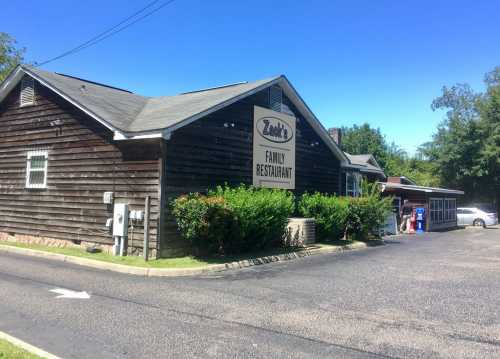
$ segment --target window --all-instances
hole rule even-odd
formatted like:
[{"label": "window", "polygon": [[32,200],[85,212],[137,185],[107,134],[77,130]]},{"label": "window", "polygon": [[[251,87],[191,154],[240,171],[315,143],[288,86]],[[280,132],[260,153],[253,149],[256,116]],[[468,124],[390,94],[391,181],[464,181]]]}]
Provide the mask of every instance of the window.
[{"label": "window", "polygon": [[37,151],[32,151],[28,152],[27,157],[26,184],[26,188],[46,188],[47,182],[47,173],[48,151],[39,150]]},{"label": "window", "polygon": [[436,224],[448,222],[455,222],[456,220],[457,209],[456,208],[456,198],[430,198],[430,207],[431,221]]},{"label": "window", "polygon": [[34,88],[34,82],[33,78],[29,77],[24,77],[21,82],[20,104],[21,108],[22,106],[33,105],[34,103],[34,99],[35,95]]},{"label": "window", "polygon": [[443,206],[443,199],[441,198],[431,198],[430,201],[430,212],[431,222],[436,224],[441,223],[442,223],[442,218],[443,214],[442,210]]},{"label": "window", "polygon": [[361,176],[359,173],[355,173],[347,172],[346,175],[346,194],[347,196],[356,197],[360,194],[360,188]]},{"label": "window", "polygon": [[399,214],[401,209],[401,197],[395,197],[394,196],[392,205],[393,207],[393,213]]},{"label": "window", "polygon": [[276,86],[271,86],[269,89],[269,103],[270,109],[279,112],[283,111],[282,110],[282,91],[281,87],[274,85]]},{"label": "window", "polygon": [[443,201],[444,209],[443,213],[444,215],[444,221],[447,222],[449,221],[449,216],[450,212],[448,211],[449,203],[447,198],[446,197]]},{"label": "window", "polygon": [[446,198],[445,200],[444,198],[445,208],[445,221],[448,222],[452,222],[456,221],[456,216],[457,212],[456,207],[456,199],[454,198]]}]

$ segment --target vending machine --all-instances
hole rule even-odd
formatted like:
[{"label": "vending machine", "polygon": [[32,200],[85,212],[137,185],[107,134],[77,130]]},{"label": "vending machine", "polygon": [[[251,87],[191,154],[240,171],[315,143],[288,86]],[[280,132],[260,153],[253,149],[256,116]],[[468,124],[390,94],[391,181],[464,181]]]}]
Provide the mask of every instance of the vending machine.
[{"label": "vending machine", "polygon": [[416,219],[416,231],[417,233],[421,233],[425,232],[425,217],[426,219],[425,212],[425,207],[418,207],[415,209]]}]

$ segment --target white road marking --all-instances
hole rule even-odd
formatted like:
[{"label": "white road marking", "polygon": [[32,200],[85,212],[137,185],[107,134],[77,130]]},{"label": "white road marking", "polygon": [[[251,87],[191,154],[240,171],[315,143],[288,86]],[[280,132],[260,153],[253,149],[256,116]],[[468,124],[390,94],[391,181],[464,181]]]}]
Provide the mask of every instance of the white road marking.
[{"label": "white road marking", "polygon": [[55,298],[60,298],[81,299],[89,299],[90,295],[85,291],[77,292],[79,291],[73,291],[68,289],[60,288],[55,288],[57,289],[52,289],[49,291],[59,294],[61,294]]}]

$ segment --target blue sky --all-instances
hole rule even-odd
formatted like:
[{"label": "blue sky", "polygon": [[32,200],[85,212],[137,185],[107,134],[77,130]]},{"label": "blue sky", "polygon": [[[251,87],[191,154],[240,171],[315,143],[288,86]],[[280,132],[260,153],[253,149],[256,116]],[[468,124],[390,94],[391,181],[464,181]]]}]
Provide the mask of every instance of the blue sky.
[{"label": "blue sky", "polygon": [[[484,73],[500,63],[500,1],[426,1],[275,1],[271,0],[231,1],[176,0],[173,4],[122,32],[77,54],[49,64],[44,68],[122,87],[144,95],[165,95],[245,80],[254,80],[280,74],[286,75],[326,127],[367,123],[381,129],[389,141],[393,141],[411,153],[417,146],[430,138],[444,114],[431,112],[430,105],[432,99],[439,95],[442,86],[466,81],[478,90],[482,90]],[[41,62],[75,46],[113,25],[147,4],[149,0],[120,1],[116,0],[87,1],[51,0],[26,2],[5,2],[0,13],[0,30],[12,34],[27,51],[27,60]]]}]

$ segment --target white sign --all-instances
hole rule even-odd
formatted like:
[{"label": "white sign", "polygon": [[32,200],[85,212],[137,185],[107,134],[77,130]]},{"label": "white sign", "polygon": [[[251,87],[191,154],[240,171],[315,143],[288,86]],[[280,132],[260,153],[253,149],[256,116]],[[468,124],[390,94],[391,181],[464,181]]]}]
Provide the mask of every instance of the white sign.
[{"label": "white sign", "polygon": [[264,187],[290,189],[295,189],[295,167],[296,121],[295,117],[282,113],[256,106],[254,106],[253,156],[253,185],[259,187]]},{"label": "white sign", "polygon": [[81,299],[88,299],[91,297],[90,296],[87,292],[83,291],[80,292],[62,288],[56,288],[49,291],[59,294],[56,298],[60,298]]}]

